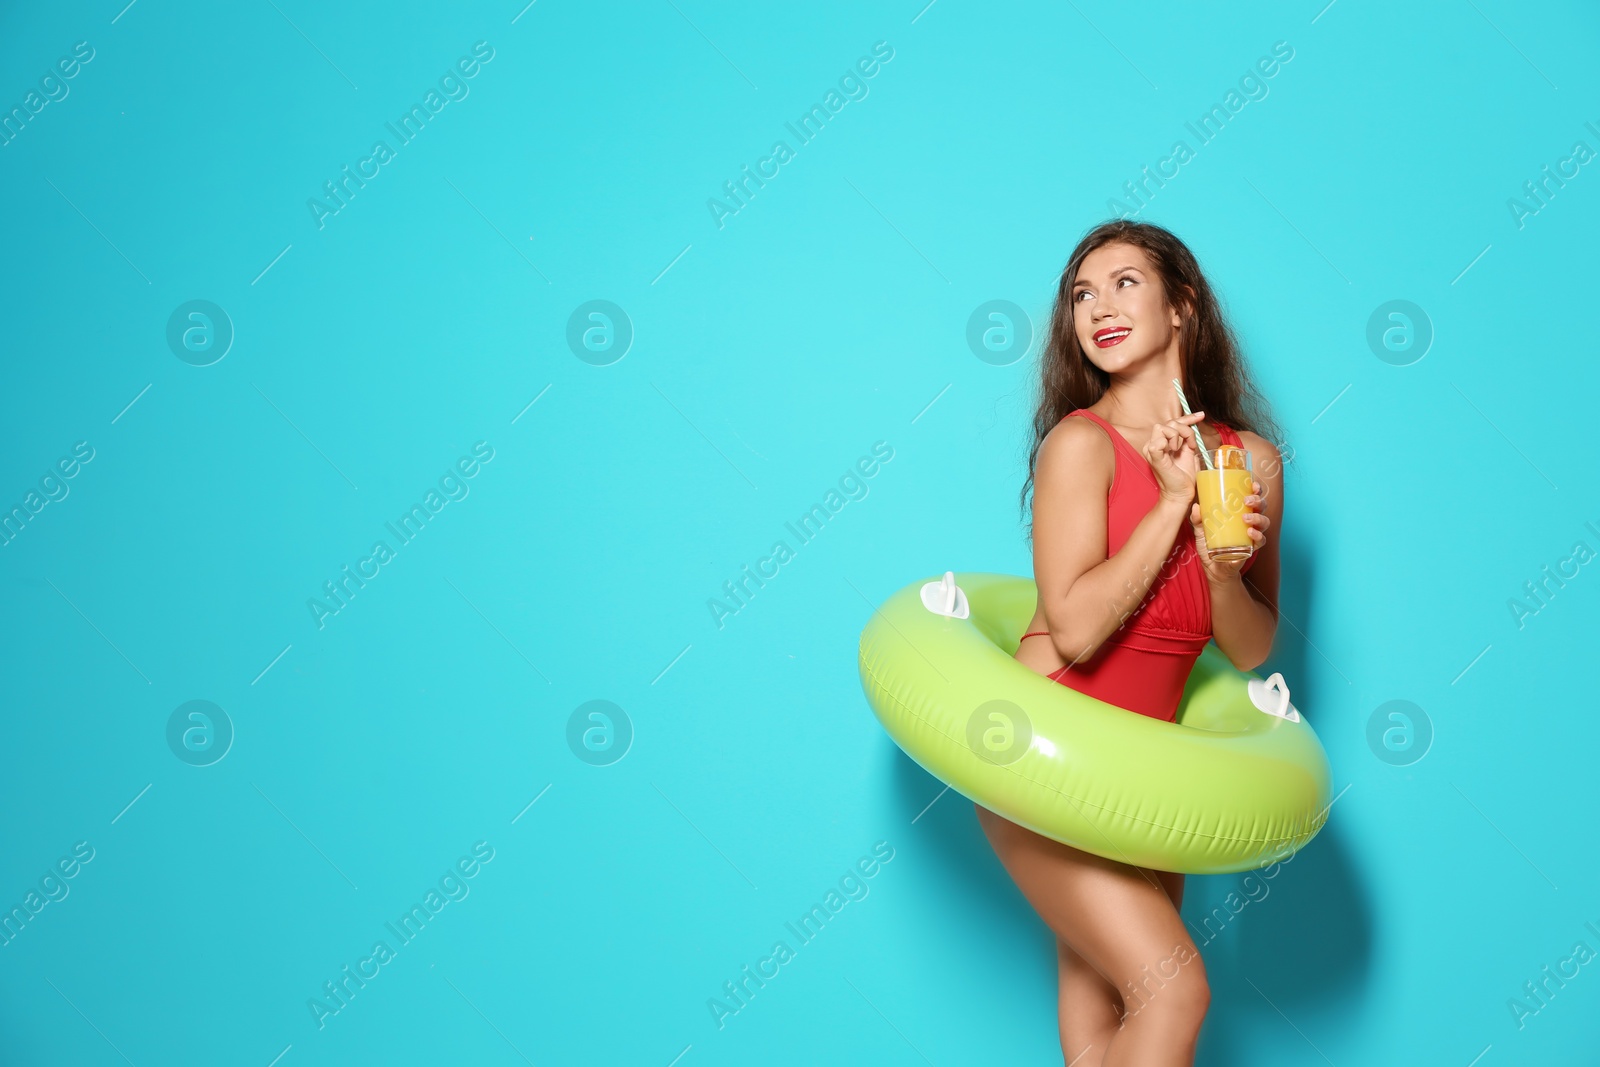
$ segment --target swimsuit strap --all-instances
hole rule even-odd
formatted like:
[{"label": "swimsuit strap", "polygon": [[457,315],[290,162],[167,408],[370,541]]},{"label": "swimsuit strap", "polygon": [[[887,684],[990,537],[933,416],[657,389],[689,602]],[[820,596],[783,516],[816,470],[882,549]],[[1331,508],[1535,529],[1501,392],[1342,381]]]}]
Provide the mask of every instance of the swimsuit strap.
[{"label": "swimsuit strap", "polygon": [[1019,640],[1034,636],[1049,636],[1049,631],[1035,631],[1033,632],[1025,633]]},{"label": "swimsuit strap", "polygon": [[[1141,459],[1145,459],[1124,436],[1102,417],[1086,408],[1077,408],[1067,414],[1086,416],[1104,428],[1115,444],[1119,443],[1131,454]],[[1236,431],[1224,424],[1211,420],[1221,439],[1221,444],[1244,447],[1242,440]]]},{"label": "swimsuit strap", "polygon": [[1081,416],[1089,419],[1102,427],[1111,439],[1114,445],[1118,444],[1130,454],[1143,460],[1143,456],[1137,451],[1131,443],[1104,418],[1086,408],[1079,408],[1069,412],[1067,416]]}]

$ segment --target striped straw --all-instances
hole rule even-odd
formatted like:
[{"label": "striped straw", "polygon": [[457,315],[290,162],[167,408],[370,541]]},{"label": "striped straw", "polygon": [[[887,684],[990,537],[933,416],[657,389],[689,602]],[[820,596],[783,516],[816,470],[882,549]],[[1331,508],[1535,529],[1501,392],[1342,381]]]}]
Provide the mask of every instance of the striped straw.
[{"label": "striped straw", "polygon": [[[1199,452],[1208,469],[1214,469],[1214,465],[1210,459],[1197,426],[1191,424],[1191,429],[1194,435]],[[1191,410],[1178,379],[1171,379],[1185,414],[1192,414]]]}]

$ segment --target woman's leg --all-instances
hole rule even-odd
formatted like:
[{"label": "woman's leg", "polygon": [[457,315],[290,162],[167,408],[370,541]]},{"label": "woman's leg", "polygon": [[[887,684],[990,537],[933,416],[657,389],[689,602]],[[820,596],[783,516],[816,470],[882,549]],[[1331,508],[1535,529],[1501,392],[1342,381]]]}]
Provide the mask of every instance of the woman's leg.
[{"label": "woman's leg", "polygon": [[[1031,905],[1072,954],[1063,959],[1062,1026],[1064,1060],[1080,1067],[1190,1067],[1209,996],[1203,964],[1176,910],[1181,893],[1181,877],[1108,860],[1040,836],[977,805],[978,818],[998,857]],[[1118,1007],[1125,1013],[1119,1029],[1114,1024]],[[1101,978],[1095,984],[1079,962]],[[1108,1013],[1114,1026],[1105,1026]]]},{"label": "woman's leg", "polygon": [[[1057,936],[1058,966],[1058,1015],[1061,1043],[1066,1056],[1067,1067],[1101,1067],[1107,1046],[1121,1024],[1123,1009],[1121,997],[1111,983],[1065,941]],[[1181,906],[1185,878],[1181,873],[1150,871],[1162,884],[1177,911]]]},{"label": "woman's leg", "polygon": [[1056,939],[1058,958],[1058,1017],[1059,1035],[1065,1063],[1071,1067],[1101,1067],[1109,1043],[1119,1028],[1122,1014],[1121,999],[1112,984],[1058,935]]},{"label": "woman's leg", "polygon": [[[1120,1027],[1123,1010],[1121,997],[1111,984],[1065,941],[1057,936],[1058,966],[1058,1015],[1061,1044],[1066,1056],[1066,1067],[1102,1067],[1105,1052],[1111,1038]],[[1181,909],[1184,881],[1184,874],[1164,871],[1150,871],[1161,882],[1176,910]]]}]

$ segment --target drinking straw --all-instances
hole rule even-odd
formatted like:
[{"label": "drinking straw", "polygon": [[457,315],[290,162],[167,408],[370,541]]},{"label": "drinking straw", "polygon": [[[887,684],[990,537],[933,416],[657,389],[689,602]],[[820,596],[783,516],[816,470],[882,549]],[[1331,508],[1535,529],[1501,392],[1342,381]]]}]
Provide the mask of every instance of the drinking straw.
[{"label": "drinking straw", "polygon": [[[1215,469],[1209,457],[1201,436],[1196,425],[1191,425],[1191,429],[1194,435],[1198,449],[1208,469]],[[1176,390],[1185,414],[1192,414],[1190,408],[1178,379],[1171,379]]]}]

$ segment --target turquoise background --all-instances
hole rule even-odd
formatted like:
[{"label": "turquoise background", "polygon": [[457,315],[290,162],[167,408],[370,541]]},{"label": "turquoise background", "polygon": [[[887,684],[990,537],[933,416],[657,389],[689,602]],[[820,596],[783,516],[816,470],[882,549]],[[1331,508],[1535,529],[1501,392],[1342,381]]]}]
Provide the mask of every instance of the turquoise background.
[{"label": "turquoise background", "polygon": [[[767,11],[736,3],[361,5],[96,1],[9,9],[0,19],[0,110],[11,111],[79,41],[94,55],[0,150],[6,221],[0,506],[16,507],[79,441],[94,454],[0,550],[7,758],[0,906],[16,908],[78,841],[94,852],[0,951],[0,1059],[9,1064],[1058,1063],[1054,944],[987,847],[971,807],[901,755],[870,716],[856,677],[855,642],[873,603],[946,569],[1032,573],[1019,510],[1038,345],[986,362],[965,341],[973,310],[1003,298],[1042,324],[1065,257],[1128,182],[1185,138],[1195,155],[1138,213],[1186,239],[1222,296],[1295,457],[1285,492],[1283,620],[1272,659],[1327,746],[1339,795],[1324,832],[1203,949],[1214,997],[1197,1061],[1206,1064],[1585,1064],[1596,1055],[1600,965],[1584,966],[1519,1025],[1508,1002],[1583,943],[1600,952],[1600,873],[1593,843],[1596,576],[1584,565],[1520,626],[1508,603],[1583,543],[1600,551],[1592,314],[1600,168],[1589,163],[1520,227],[1507,202],[1600,126],[1593,5],[1508,3],[1136,5],[825,4]],[[481,40],[494,57],[320,229],[307,205]],[[494,457],[320,629],[307,605],[481,442]],[[493,857],[321,1027],[309,1005],[481,841]],[[168,320],[194,299],[220,306],[235,335],[223,359],[195,367],[168,345]],[[219,707],[234,735],[221,760],[195,767],[167,739],[175,709],[197,699]],[[786,129],[880,41],[894,53],[814,141],[797,147]],[[1208,145],[1186,130],[1281,40],[1294,54]],[[879,441],[893,454],[809,545],[785,532]],[[1431,347],[1378,358],[1367,324],[1391,300],[1412,301],[1431,326]],[[796,154],[720,229],[706,203],[782,138]],[[633,333],[626,353],[569,346],[569,319],[594,299],[618,305]],[[721,1028],[706,1003],[783,938],[795,955]],[[707,604],[782,538],[795,554],[720,628]],[[785,928],[842,881],[856,896],[807,944]],[[1195,928],[1242,880],[1190,878],[1183,914]],[[1410,701],[1411,749],[1368,741],[1375,712]],[[569,742],[572,717],[591,700],[612,701],[611,734]],[[893,859],[846,879],[880,841]]]}]

